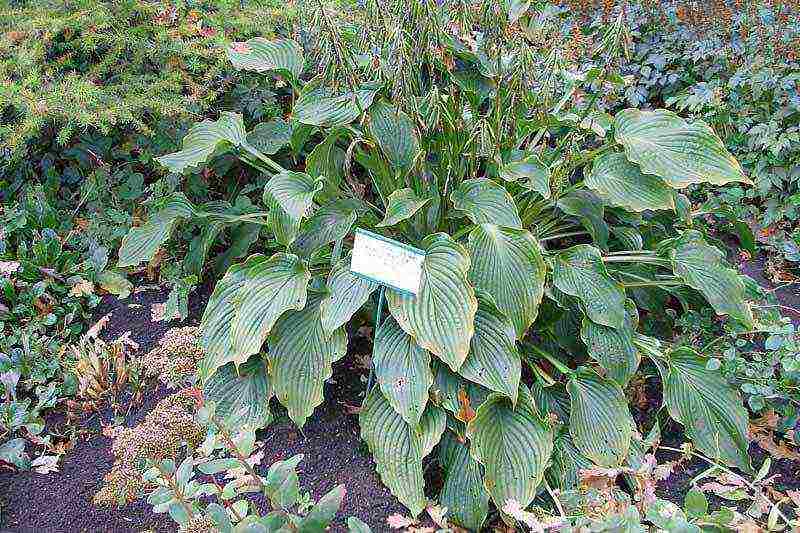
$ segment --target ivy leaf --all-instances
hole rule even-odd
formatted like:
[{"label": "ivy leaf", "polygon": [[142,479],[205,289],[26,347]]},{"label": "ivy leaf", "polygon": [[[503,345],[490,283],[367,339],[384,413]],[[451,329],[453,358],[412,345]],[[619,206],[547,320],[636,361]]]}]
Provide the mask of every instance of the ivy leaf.
[{"label": "ivy leaf", "polygon": [[415,296],[389,289],[386,293],[389,310],[403,329],[416,340],[418,345],[436,355],[456,372],[466,358],[474,331],[474,317],[477,310],[477,301],[473,289],[467,281],[467,273],[470,263],[466,249],[445,233],[429,234],[420,245],[426,253],[423,263],[419,293]]},{"label": "ivy leaf", "polygon": [[507,397],[493,392],[478,409],[476,415],[468,424],[467,433],[471,443],[471,455],[485,467],[484,482],[485,488],[498,508],[502,508],[509,499],[517,500],[524,509],[533,501],[550,457],[553,445],[553,430],[538,414],[529,391],[522,385],[516,409]]},{"label": "ivy leaf", "polygon": [[[425,443],[431,440],[424,434],[422,425],[412,427],[407,424],[377,389],[373,389],[365,400],[363,408],[359,416],[362,437],[368,445],[375,461],[377,471],[383,482],[404,506],[408,508],[413,516],[417,517],[425,507],[426,499],[423,491],[424,485],[422,462]],[[432,429],[438,429],[434,425],[427,425]]]},{"label": "ivy leaf", "polygon": [[472,260],[469,273],[469,278],[475,288],[490,294],[499,310],[512,320],[518,338],[522,338],[530,326],[536,319],[544,291],[546,268],[541,247],[536,239],[526,230],[499,227],[493,224],[481,224],[470,233],[468,244],[469,253]]},{"label": "ivy leaf", "polygon": [[719,371],[708,370],[705,359],[691,349],[683,347],[669,353],[666,372],[662,372],[665,403],[672,418],[684,426],[686,432],[697,448],[710,457],[751,472],[747,438],[748,420],[747,413],[736,390],[729,385]]},{"label": "ivy leaf", "polygon": [[596,323],[617,329],[623,327],[626,315],[625,304],[625,292],[607,272],[599,251],[590,245],[583,244],[574,246],[563,251],[554,258],[553,283],[559,290],[580,300],[590,319]]},{"label": "ivy leaf", "polygon": [[507,396],[516,404],[521,373],[521,358],[516,346],[516,333],[513,325],[504,314],[499,311],[490,300],[479,296],[479,306],[475,318],[475,333],[472,339],[470,353],[459,370],[462,376],[487,388]]},{"label": "ivy leaf", "polygon": [[341,240],[348,234],[358,218],[362,205],[359,201],[352,199],[340,199],[318,208],[301,227],[298,235],[292,244],[293,248],[303,257],[309,257],[327,244]]},{"label": "ivy leaf", "polygon": [[607,243],[609,236],[609,230],[604,218],[604,207],[602,202],[598,197],[588,190],[577,190],[570,193],[558,200],[557,205],[563,212],[569,215],[575,216],[590,235],[595,243],[602,249],[607,249]]},{"label": "ivy leaf", "polygon": [[754,324],[752,311],[746,300],[746,288],[737,271],[730,267],[721,251],[707,243],[700,232],[693,230],[687,230],[680,236],[661,245],[668,250],[674,273],[688,285],[701,293],[719,315],[727,314],[750,325]]},{"label": "ivy leaf", "polygon": [[156,158],[157,161],[171,172],[178,174],[194,170],[204,165],[210,156],[218,150],[228,146],[238,147],[246,144],[246,133],[241,114],[229,112],[222,112],[218,121],[205,120],[191,127],[182,142],[182,150]]},{"label": "ivy leaf", "polygon": [[360,115],[361,111],[365,111],[370,107],[378,88],[364,86],[358,89],[355,93],[349,92],[342,94],[335,94],[329,88],[323,87],[312,81],[305,88],[295,103],[292,113],[295,119],[300,123],[322,127],[333,127],[346,125],[354,121]]},{"label": "ivy leaf", "polygon": [[389,227],[394,225],[413,216],[421,208],[430,201],[430,198],[424,199],[417,196],[411,188],[404,188],[394,191],[387,199],[386,212],[384,218],[376,227]]},{"label": "ivy leaf", "polygon": [[590,356],[597,361],[606,371],[609,377],[618,383],[621,387],[625,387],[630,379],[636,372],[641,360],[641,356],[633,341],[638,320],[638,314],[635,304],[630,300],[626,300],[626,306],[627,312],[622,327],[616,329],[595,323],[588,318],[584,317],[580,334]]},{"label": "ivy leaf", "polygon": [[262,73],[270,71],[277,71],[291,74],[296,80],[301,75],[304,67],[303,50],[298,43],[290,39],[280,39],[270,40],[260,37],[256,37],[244,42],[236,42],[229,44],[226,48],[226,53],[234,68]]},{"label": "ivy leaf", "polygon": [[521,228],[521,223],[514,200],[505,188],[491,180],[483,178],[476,178],[463,181],[451,194],[450,198],[455,208],[464,212],[474,224],[490,223],[513,228]]},{"label": "ivy leaf", "polygon": [[182,193],[175,193],[170,199],[165,206],[147,221],[144,225],[131,228],[127,235],[123,238],[119,252],[119,258],[118,267],[123,268],[137,265],[142,262],[151,260],[161,245],[168,240],[177,223],[194,215],[195,211],[194,207]]},{"label": "ivy leaf", "polygon": [[524,187],[539,193],[544,199],[549,199],[551,195],[550,186],[550,169],[541,160],[537,154],[526,154],[521,159],[512,161],[501,166],[499,170],[499,174],[501,178],[507,181],[517,182]]},{"label": "ivy leaf", "polygon": [[281,118],[277,118],[266,122],[259,123],[252,131],[248,133],[246,138],[248,143],[257,150],[263,154],[272,155],[276,153],[290,142],[293,130],[291,125]]},{"label": "ivy leaf", "polygon": [[236,428],[247,425],[257,428],[266,427],[272,420],[269,403],[273,393],[266,366],[260,355],[250,358],[238,371],[234,364],[228,363],[222,367],[203,384],[203,397],[205,401],[213,401],[215,405],[215,413],[228,428]]},{"label": "ivy leaf", "polygon": [[313,178],[306,173],[287,171],[274,175],[267,183],[264,190],[265,203],[271,196],[283,210],[287,214],[294,220],[298,221],[306,216],[312,205],[314,195],[323,188],[323,178]]},{"label": "ivy leaf", "polygon": [[615,140],[623,145],[628,159],[640,166],[643,173],[661,177],[672,187],[680,189],[692,184],[705,182],[720,185],[732,182],[752,183],[745,176],[738,162],[726,149],[720,139],[707,124],[701,121],[688,122],[674,113],[666,110],[646,111],[626,109],[618,112],[615,117]]},{"label": "ivy leaf", "polygon": [[419,423],[428,400],[428,391],[434,380],[430,367],[431,358],[429,353],[417,345],[412,338],[403,331],[390,315],[378,328],[375,335],[373,360],[377,381],[383,394],[398,414],[411,426],[415,426]]},{"label": "ivy leaf", "polygon": [[592,169],[585,181],[586,186],[609,204],[637,212],[648,210],[671,209],[675,208],[673,189],[657,176],[642,173],[638,166],[628,161],[624,154],[618,153],[610,153],[600,156],[594,163]]},{"label": "ivy leaf", "polygon": [[628,409],[627,402],[620,386],[612,380],[601,377],[587,367],[581,367],[569,381],[566,387],[570,397],[570,414],[569,431],[575,445],[582,454],[599,465],[609,467],[620,466],[628,455],[634,424]]},{"label": "ivy leaf", "polygon": [[317,406],[323,402],[323,384],[332,376],[332,364],[343,357],[347,350],[347,336],[343,329],[337,329],[331,334],[326,333],[322,327],[320,307],[322,296],[311,298],[303,309],[288,311],[278,320],[272,331],[268,342],[270,357],[270,368],[276,397],[287,409],[289,417],[302,428]]},{"label": "ivy leaf", "polygon": [[234,265],[217,284],[206,308],[200,326],[201,342],[206,354],[199,367],[198,371],[202,379],[207,379],[221,366],[228,362],[243,363],[252,355],[260,351],[264,341],[279,317],[289,309],[304,309],[306,302],[306,291],[311,275],[304,263],[295,255],[278,253],[269,258],[259,254],[251,256],[243,263]]},{"label": "ivy leaf", "polygon": [[354,275],[350,269],[351,259],[347,257],[336,263],[329,273],[327,284],[329,292],[320,304],[322,327],[325,332],[329,334],[338,328],[346,324],[359,309],[366,303],[370,296],[380,285],[376,282]]},{"label": "ivy leaf", "polygon": [[444,482],[440,496],[441,504],[449,510],[448,516],[454,523],[472,531],[479,531],[487,517],[489,508],[489,496],[483,485],[483,470],[481,466],[470,454],[468,443],[460,442],[453,432],[447,431],[442,440],[439,450],[439,461],[444,471]]},{"label": "ivy leaf", "polygon": [[368,125],[370,133],[391,164],[396,168],[406,168],[411,166],[419,151],[419,141],[412,121],[406,114],[393,106],[383,102],[378,102],[370,108]]}]

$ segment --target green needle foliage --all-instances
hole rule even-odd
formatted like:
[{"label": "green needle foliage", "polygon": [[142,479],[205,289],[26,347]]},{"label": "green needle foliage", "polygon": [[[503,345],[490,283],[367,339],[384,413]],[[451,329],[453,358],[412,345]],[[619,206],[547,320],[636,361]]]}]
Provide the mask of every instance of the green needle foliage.
[{"label": "green needle foliage", "polygon": [[[662,110],[623,109],[612,116],[599,109],[598,97],[625,88],[616,68],[629,40],[620,19],[607,25],[593,54],[599,67],[581,67],[542,37],[542,12],[523,3],[368,0],[362,9],[335,13],[314,2],[300,4],[302,27],[298,42],[253,40],[228,44],[227,52],[235,67],[262,72],[278,72],[293,89],[292,108],[284,129],[258,124],[248,133],[241,117],[230,112],[192,127],[182,149],[159,160],[173,172],[196,172],[222,154],[233,154],[262,175],[263,203],[243,215],[192,205],[181,195],[124,240],[119,258],[127,266],[149,260],[179,223],[260,228],[259,238],[249,242],[261,252],[229,268],[212,295],[200,325],[205,352],[202,380],[236,380],[235,370],[265,351],[268,362],[249,398],[264,407],[274,395],[301,427],[319,404],[334,362],[346,354],[347,324],[379,289],[349,273],[353,228],[368,227],[426,252],[417,296],[386,289],[387,319],[375,329],[377,387],[368,392],[359,421],[383,481],[416,517],[425,506],[422,461],[435,450],[446,472],[445,493],[453,521],[476,530],[486,519],[490,499],[510,524],[507,502],[528,507],[557,454],[560,469],[574,471],[581,465],[624,466],[642,449],[623,389],[647,360],[661,373],[666,409],[707,456],[749,471],[745,410],[738,395],[698,353],[641,334],[638,309],[660,312],[671,297],[683,302],[706,301],[719,313],[750,327],[756,322],[744,281],[692,223],[683,190],[690,185],[750,182],[709,125]],[[521,380],[523,364],[537,377],[532,383]],[[305,153],[305,166],[284,165]]]}]

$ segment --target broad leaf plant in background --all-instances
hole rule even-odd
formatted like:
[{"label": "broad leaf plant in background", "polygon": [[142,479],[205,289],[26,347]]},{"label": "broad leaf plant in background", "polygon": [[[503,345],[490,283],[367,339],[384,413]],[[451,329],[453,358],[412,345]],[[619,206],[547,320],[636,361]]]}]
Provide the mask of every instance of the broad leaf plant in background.
[{"label": "broad leaf plant in background", "polygon": [[434,453],[445,474],[440,500],[454,523],[476,530],[486,520],[491,501],[510,523],[509,502],[524,510],[545,487],[569,490],[579,467],[631,465],[641,456],[645,443],[630,413],[624,389],[643,367],[661,375],[664,409],[706,457],[748,471],[747,414],[736,391],[697,353],[642,334],[639,327],[640,313],[661,313],[672,301],[688,307],[701,300],[750,329],[758,319],[750,303],[757,296],[750,279],[740,276],[701,232],[691,227],[691,205],[682,191],[695,184],[749,183],[741,168],[709,126],[663,110],[623,109],[612,116],[599,110],[597,98],[625,87],[615,68],[629,41],[620,18],[607,26],[593,54],[602,68],[570,63],[548,39],[535,10],[527,2],[443,3],[369,0],[354,12],[333,12],[314,2],[302,6],[303,26],[296,39],[253,39],[228,45],[227,53],[234,67],[282,77],[295,92],[288,117],[246,127],[241,116],[227,111],[195,125],[184,138],[183,149],[158,160],[176,175],[199,171],[221,154],[235,154],[259,175],[230,202],[194,205],[178,193],[155,215],[127,235],[119,253],[119,267],[148,262],[179,224],[191,221],[203,230],[190,249],[191,260],[200,265],[222,232],[231,232],[231,246],[252,254],[218,280],[200,324],[206,354],[198,374],[208,397],[242,413],[242,420],[262,427],[271,421],[268,404],[274,396],[301,428],[321,402],[333,363],[347,355],[348,325],[359,310],[378,300],[378,285],[350,273],[349,255],[354,227],[365,227],[425,251],[420,293],[413,297],[387,288],[385,320],[375,325],[373,362],[377,385],[365,396],[359,423],[382,480],[415,517],[425,508],[423,460]]}]

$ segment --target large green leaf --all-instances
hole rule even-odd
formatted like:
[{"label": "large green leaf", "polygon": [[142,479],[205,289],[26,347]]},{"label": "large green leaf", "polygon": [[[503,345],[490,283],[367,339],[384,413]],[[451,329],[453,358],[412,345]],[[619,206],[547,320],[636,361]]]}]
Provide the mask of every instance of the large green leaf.
[{"label": "large green leaf", "polygon": [[675,188],[683,188],[691,184],[706,182],[719,185],[735,181],[749,183],[736,159],[728,152],[720,139],[707,124],[701,121],[688,122],[674,113],[665,110],[645,111],[625,109],[615,115],[615,140],[624,146],[628,159],[640,165],[642,172],[659,176]]},{"label": "large green leaf", "polygon": [[309,257],[321,248],[330,243],[344,239],[358,218],[362,204],[354,199],[341,199],[325,205],[315,211],[301,227],[298,235],[292,244],[294,249],[303,257]]},{"label": "large green leaf", "polygon": [[439,450],[439,460],[444,472],[444,482],[440,496],[442,506],[448,508],[448,518],[455,524],[473,531],[479,531],[488,514],[489,506],[489,496],[483,485],[483,474],[481,465],[470,456],[468,443],[460,441],[453,432],[447,431],[442,440]]},{"label": "large green leaf", "polygon": [[330,334],[323,330],[320,310],[321,294],[309,299],[304,309],[286,312],[275,324],[268,341],[271,374],[276,397],[287,409],[289,416],[298,426],[302,427],[318,405],[322,404],[324,383],[332,376],[332,363],[344,356],[347,350],[347,335],[341,327]]},{"label": "large green leaf", "polygon": [[[423,491],[424,485],[422,462],[425,444],[428,439],[423,432],[422,425],[410,427],[393,408],[379,390],[374,389],[366,398],[359,418],[362,438],[367,442],[376,464],[376,469],[383,482],[404,506],[408,508],[414,517],[418,516],[425,507],[426,499]],[[428,425],[435,427],[438,431],[438,426]]]},{"label": "large green leaf", "polygon": [[593,241],[601,248],[607,249],[607,243],[609,236],[609,230],[604,218],[604,206],[601,200],[593,192],[586,190],[577,190],[569,193],[558,200],[557,205],[564,213],[576,217],[581,224],[591,236]]},{"label": "large green leaf", "polygon": [[466,249],[443,232],[427,236],[420,245],[426,254],[423,264],[419,291],[416,296],[389,289],[387,293],[388,307],[402,328],[415,339],[418,345],[436,355],[456,372],[466,358],[474,331],[474,317],[477,310],[477,301],[473,289],[466,279],[470,263]]},{"label": "large green leaf", "polygon": [[627,300],[626,305],[627,312],[623,326],[617,329],[595,323],[588,318],[584,317],[580,334],[590,356],[601,364],[609,377],[618,383],[621,387],[625,387],[638,368],[641,358],[638,350],[634,344],[634,337],[639,314],[632,300]]},{"label": "large green leaf", "polygon": [[424,199],[417,196],[411,188],[405,188],[394,191],[387,199],[386,212],[382,221],[376,227],[389,227],[409,218],[430,201],[430,198]]},{"label": "large green leaf", "polygon": [[521,372],[521,358],[516,346],[516,333],[512,322],[487,298],[479,297],[479,306],[475,318],[475,333],[472,339],[470,352],[459,371],[462,376],[487,388],[505,395],[516,404]]},{"label": "large green leaf", "polygon": [[236,69],[253,71],[258,72],[277,71],[288,73],[297,78],[302,74],[304,64],[302,47],[292,39],[282,39],[268,40],[261,37],[256,37],[244,42],[236,42],[229,44],[226,48],[226,52],[230,61]]},{"label": "large green leaf", "polygon": [[252,131],[247,134],[247,142],[254,148],[263,154],[271,155],[277,153],[280,149],[289,144],[292,134],[292,126],[280,117],[266,122],[259,123]]},{"label": "large green leaf", "polygon": [[679,237],[663,244],[668,249],[674,272],[679,277],[688,285],[702,294],[718,314],[726,314],[752,325],[753,319],[752,311],[745,298],[745,286],[738,272],[728,264],[722,251],[707,243],[700,232],[693,230],[687,230]]},{"label": "large green leaf", "polygon": [[205,401],[213,401],[216,405],[215,413],[227,427],[236,429],[247,424],[257,428],[265,427],[273,420],[269,407],[269,402],[273,395],[272,389],[266,366],[260,355],[253,357],[238,369],[231,363],[226,364],[205,382],[203,386],[203,397]]},{"label": "large green leaf", "polygon": [[582,366],[570,379],[567,385],[567,390],[570,396],[570,414],[569,431],[575,445],[583,455],[600,465],[609,467],[620,466],[627,456],[632,436],[633,423],[623,391],[618,384],[610,379],[601,377],[592,370]]},{"label": "large green leaf", "polygon": [[444,410],[430,402],[424,411],[418,426],[421,437],[421,445],[423,458],[429,455],[440,441],[446,427],[447,416]]},{"label": "large green leaf", "polygon": [[306,302],[306,291],[311,275],[304,263],[294,255],[279,253],[268,258],[262,255],[252,255],[243,263],[234,265],[217,284],[204,313],[201,324],[201,343],[207,354],[198,368],[201,378],[206,379],[212,375],[216,369],[228,362],[243,363],[252,355],[260,351],[264,341],[278,318],[286,311],[304,309]]},{"label": "large green leaf", "polygon": [[434,380],[430,367],[431,354],[418,346],[410,336],[403,331],[393,318],[389,315],[377,329],[375,336],[373,352],[373,361],[376,377],[381,390],[391,405],[409,425],[415,426],[419,423],[428,400],[428,391]]},{"label": "large green leaf", "polygon": [[551,194],[550,187],[550,170],[541,160],[537,154],[526,154],[522,158],[509,162],[500,167],[499,172],[500,177],[505,180],[517,182],[524,187],[539,193],[546,199],[550,198]]},{"label": "large green leaf", "polygon": [[687,434],[699,450],[711,457],[746,470],[751,471],[747,440],[748,422],[747,412],[737,391],[729,385],[721,373],[707,368],[707,360],[689,348],[679,348],[670,353],[666,373],[663,377],[664,399],[670,414],[675,420],[683,425]]},{"label": "large green leaf", "polygon": [[307,174],[299,172],[286,171],[275,175],[267,182],[264,191],[265,198],[271,196],[283,210],[287,214],[295,220],[299,220],[305,217],[312,205],[314,195],[322,189],[323,183],[321,178],[313,178]]},{"label": "large green leaf", "polygon": [[335,94],[329,89],[310,82],[296,101],[293,110],[293,117],[301,123],[315,126],[326,127],[344,126],[355,120],[362,111],[366,111],[371,105],[377,89],[372,87],[362,87],[355,93],[349,92],[342,94]]},{"label": "large green leaf", "polygon": [[322,302],[320,307],[323,330],[329,333],[346,324],[359,309],[364,305],[371,295],[379,286],[376,282],[354,275],[350,269],[351,260],[348,256],[336,263],[329,273],[327,284],[329,292]]},{"label": "large green leaf", "polygon": [[236,147],[246,144],[246,133],[241,114],[229,112],[222,112],[218,121],[205,120],[193,126],[184,137],[182,144],[182,150],[156,158],[158,162],[172,172],[181,173],[202,167],[214,152],[229,145]]},{"label": "large green leaf", "polygon": [[378,102],[370,108],[368,126],[371,134],[391,164],[397,168],[406,168],[412,165],[419,150],[419,141],[412,121],[406,114],[393,106],[383,102]]},{"label": "large green leaf", "polygon": [[537,317],[539,306],[543,297],[546,269],[541,247],[536,239],[526,230],[499,227],[493,224],[481,224],[470,233],[468,244],[469,253],[472,260],[468,277],[476,288],[491,295],[498,308],[513,322],[516,332],[517,338],[522,338],[527,330]]},{"label": "large green leaf", "polygon": [[151,260],[159,248],[170,236],[176,224],[183,219],[190,218],[194,214],[195,209],[182,193],[176,193],[170,199],[165,206],[147,221],[144,225],[131,228],[127,235],[123,238],[119,252],[119,268],[136,266],[141,262]]},{"label": "large green leaf", "polygon": [[594,163],[591,171],[585,179],[585,184],[610,205],[621,207],[633,211],[639,212],[647,210],[675,209],[674,192],[660,177],[642,173],[638,166],[632,163],[622,153],[609,153],[601,156]]},{"label": "large green leaf", "polygon": [[265,207],[269,210],[267,218],[269,226],[273,233],[277,242],[282,245],[288,248],[294,243],[299,234],[301,220],[292,216],[286,212],[275,197],[267,191],[265,191],[263,199]]},{"label": "large green leaf", "polygon": [[590,245],[576,245],[558,254],[554,259],[553,282],[556,287],[565,293],[578,298],[583,305],[590,319],[596,323],[615,328],[623,327],[626,315],[625,304],[625,292],[607,272],[599,251]]},{"label": "large green leaf", "polygon": [[505,188],[490,179],[480,178],[474,178],[462,182],[451,194],[451,200],[455,208],[461,211],[476,224],[489,223],[515,228],[521,228],[521,221],[512,197]]},{"label": "large green leaf", "polygon": [[494,393],[478,408],[475,416],[468,424],[467,434],[471,442],[471,455],[485,467],[484,482],[485,488],[498,508],[502,509],[508,499],[517,500],[523,509],[533,501],[550,457],[553,445],[553,429],[538,415],[529,391],[523,385],[520,389],[519,399],[515,408],[507,397]]}]

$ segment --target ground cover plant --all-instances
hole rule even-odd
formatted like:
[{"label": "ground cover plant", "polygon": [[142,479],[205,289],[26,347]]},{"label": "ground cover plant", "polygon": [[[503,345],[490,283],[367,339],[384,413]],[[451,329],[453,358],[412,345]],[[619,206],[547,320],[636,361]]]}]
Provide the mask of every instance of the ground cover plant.
[{"label": "ground cover plant", "polygon": [[[151,261],[176,228],[191,223],[202,230],[190,252],[200,266],[224,230],[230,232],[238,255],[256,252],[230,267],[217,283],[199,327],[205,357],[197,372],[212,401],[234,381],[249,390],[239,423],[268,424],[268,403],[274,395],[301,428],[319,405],[332,363],[346,355],[348,325],[361,308],[375,304],[374,368],[376,385],[368,391],[358,417],[383,481],[416,518],[426,506],[422,461],[434,451],[445,476],[440,498],[452,523],[475,530],[485,523],[492,502],[505,522],[534,522],[526,510],[542,490],[549,493],[563,523],[568,522],[560,496],[574,491],[579,470],[640,474],[667,415],[683,426],[698,456],[751,473],[745,409],[739,395],[711,360],[692,349],[644,334],[639,320],[677,302],[684,308],[709,306],[745,330],[759,329],[766,321],[755,282],[738,274],[692,220],[693,206],[683,191],[695,184],[751,183],[710,125],[663,110],[622,109],[611,115],[597,102],[626,88],[618,69],[631,44],[622,13],[614,12],[596,36],[588,68],[553,45],[549,11],[524,4],[368,2],[358,10],[333,12],[318,3],[302,3],[298,40],[256,38],[227,45],[226,55],[237,69],[279,74],[292,92],[290,116],[261,122],[248,129],[241,114],[225,111],[190,128],[180,150],[157,159],[175,175],[201,172],[220,157],[234,156],[258,173],[225,202],[195,204],[178,192],[121,242],[119,268]],[[425,251],[421,288],[416,298],[387,288],[350,274],[348,254],[355,226],[368,227]],[[699,527],[646,491],[634,502],[608,484],[609,497],[619,501],[619,514],[604,518],[638,525],[643,517],[661,527]],[[664,403],[642,428],[633,423],[624,390],[645,368],[660,375]],[[743,518],[735,513],[710,516],[694,507],[690,518],[734,528]],[[775,523],[789,523],[777,505],[769,505]]]}]

